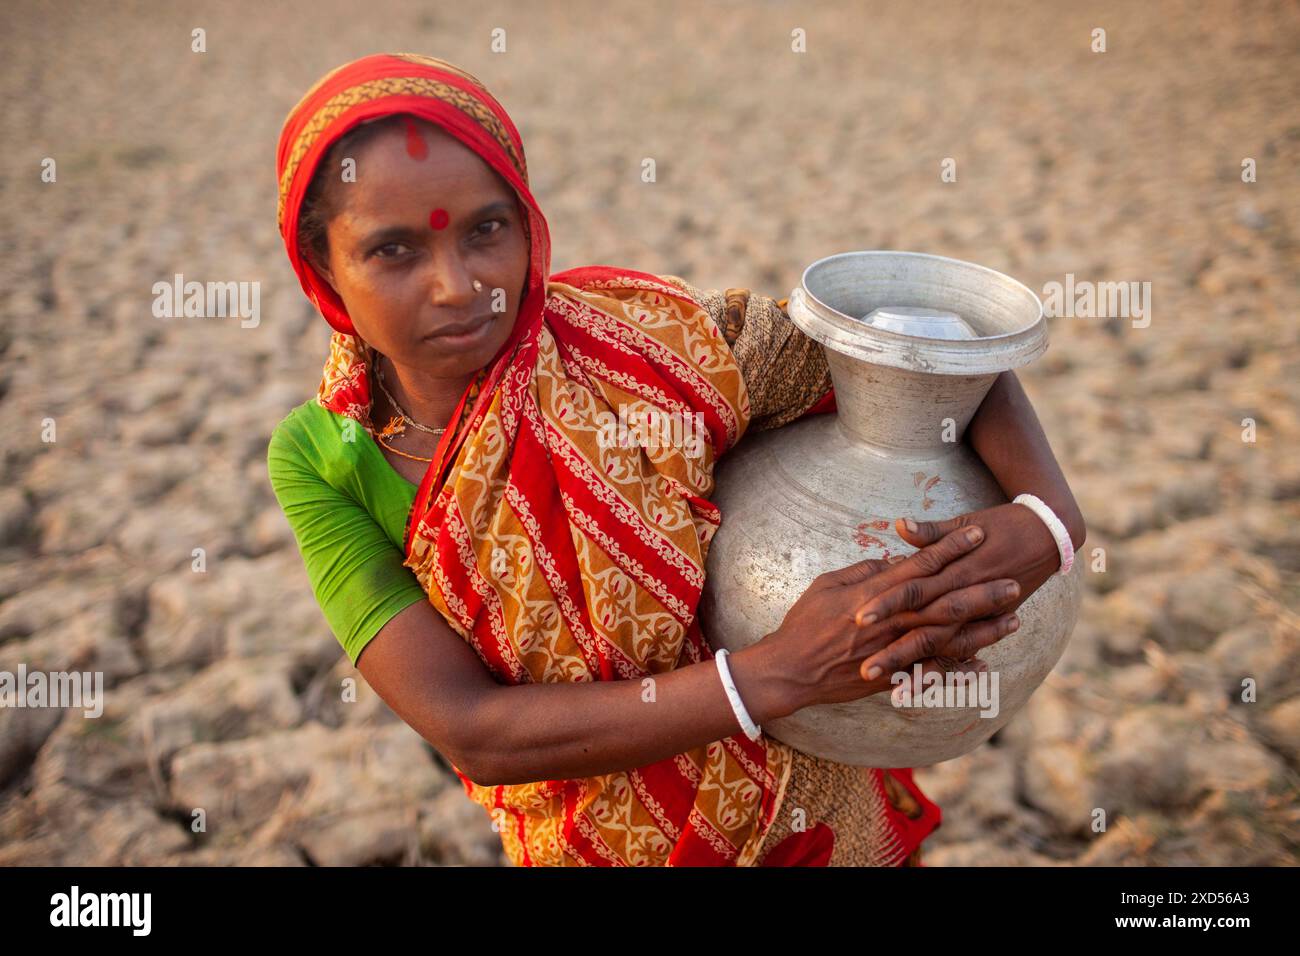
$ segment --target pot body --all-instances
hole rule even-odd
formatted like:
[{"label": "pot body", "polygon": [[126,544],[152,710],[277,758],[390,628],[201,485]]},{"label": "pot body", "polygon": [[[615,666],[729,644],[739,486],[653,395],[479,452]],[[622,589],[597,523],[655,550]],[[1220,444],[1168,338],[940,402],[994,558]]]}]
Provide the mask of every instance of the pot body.
[{"label": "pot body", "polygon": [[[778,629],[787,611],[817,575],[861,561],[914,552],[892,529],[898,517],[940,520],[1008,501],[990,472],[960,437],[1003,365],[1026,363],[1046,347],[1013,335],[994,341],[1003,332],[965,298],[930,290],[909,302],[901,290],[914,287],[905,275],[903,287],[886,289],[881,303],[957,310],[981,336],[971,341],[939,344],[937,362],[922,339],[874,348],[879,335],[907,339],[897,333],[843,325],[824,340],[836,391],[839,414],[815,416],[769,432],[750,435],[718,462],[714,498],[724,518],[710,545],[700,616],[712,647],[738,651]],[[1019,607],[1020,629],[978,653],[989,666],[983,697],[940,706],[894,707],[887,692],[848,702],[812,706],[764,724],[764,732],[802,751],[834,762],[883,768],[925,766],[957,757],[984,742],[1011,719],[1060,659],[1075,623],[1081,598],[1080,561],[1066,574],[1054,575]],[[832,299],[825,283],[809,282],[815,263],[791,298],[791,318],[816,338],[825,332],[809,305],[811,288]],[[882,263],[872,256],[913,256],[905,253],[870,253],[853,266],[878,277]],[[940,260],[922,264],[942,274],[969,264]],[[1010,279],[967,274],[961,281],[977,283]],[[963,361],[957,346],[968,348],[967,374],[956,374]],[[855,300],[844,315],[865,314],[862,300]],[[947,373],[930,370],[946,363]]]},{"label": "pot body", "polygon": [[[936,457],[877,453],[845,436],[835,415],[822,415],[748,438],[720,462],[714,499],[725,517],[709,548],[707,584],[699,610],[711,645],[736,651],[777,630],[789,608],[819,574],[867,559],[914,552],[893,531],[894,520],[903,515],[936,521],[1008,501],[983,463],[963,443]],[[1010,720],[1060,659],[1075,622],[1080,601],[1080,561],[1066,575],[1054,575],[1016,610],[1022,622],[1017,632],[978,652],[996,678],[995,712],[990,706],[895,708],[887,692],[848,702],[812,706],[764,724],[764,732],[808,754],[842,763],[885,768],[925,766],[957,757],[983,743]]]}]

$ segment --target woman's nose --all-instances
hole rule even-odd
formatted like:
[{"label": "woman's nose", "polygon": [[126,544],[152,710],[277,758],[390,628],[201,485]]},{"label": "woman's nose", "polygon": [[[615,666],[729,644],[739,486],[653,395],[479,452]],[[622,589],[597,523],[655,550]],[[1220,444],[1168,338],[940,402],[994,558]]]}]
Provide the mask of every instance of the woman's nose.
[{"label": "woman's nose", "polygon": [[476,277],[472,275],[465,261],[459,256],[439,255],[435,252],[429,278],[429,296],[432,303],[436,305],[459,307],[472,302],[477,295],[473,284]]}]

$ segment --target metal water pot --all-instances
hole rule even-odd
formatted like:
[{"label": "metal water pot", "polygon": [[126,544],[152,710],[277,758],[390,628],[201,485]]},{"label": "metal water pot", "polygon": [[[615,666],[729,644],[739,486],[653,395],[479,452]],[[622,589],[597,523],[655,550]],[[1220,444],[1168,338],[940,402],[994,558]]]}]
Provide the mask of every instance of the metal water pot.
[{"label": "metal water pot", "polygon": [[[998,373],[1029,364],[1047,349],[1048,335],[1041,302],[1029,288],[1002,274],[974,264],[931,255],[882,251],[845,253],[822,258],[807,268],[787,307],[794,324],[825,347],[837,399],[838,414],[813,416],[778,429],[746,436],[718,465],[714,496],[724,519],[710,546],[700,615],[711,646],[738,652],[776,630],[790,607],[818,574],[863,560],[914,552],[892,529],[898,516],[943,519],[1008,501],[986,466],[960,439]],[[1010,720],[1060,659],[1075,623],[1081,598],[1081,561],[1068,574],[1055,574],[1019,607],[1020,629],[978,653],[990,668],[984,691],[997,690],[992,702],[945,697],[945,706],[895,707],[888,692],[849,702],[812,706],[764,724],[764,732],[806,753],[835,762],[883,768],[927,766],[972,751]]]}]

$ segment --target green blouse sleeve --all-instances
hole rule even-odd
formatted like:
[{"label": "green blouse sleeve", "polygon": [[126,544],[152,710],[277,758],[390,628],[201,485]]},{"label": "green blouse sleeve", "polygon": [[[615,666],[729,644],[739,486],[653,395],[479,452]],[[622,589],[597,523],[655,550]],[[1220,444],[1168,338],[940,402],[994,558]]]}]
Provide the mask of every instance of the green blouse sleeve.
[{"label": "green blouse sleeve", "polygon": [[273,490],[297,541],[313,592],[333,633],[354,665],[364,647],[395,614],[426,596],[412,572],[403,565],[403,553],[369,512],[350,495],[334,487],[322,476],[319,464],[314,467],[310,440],[305,450],[286,421],[277,426],[268,447],[268,470]]}]

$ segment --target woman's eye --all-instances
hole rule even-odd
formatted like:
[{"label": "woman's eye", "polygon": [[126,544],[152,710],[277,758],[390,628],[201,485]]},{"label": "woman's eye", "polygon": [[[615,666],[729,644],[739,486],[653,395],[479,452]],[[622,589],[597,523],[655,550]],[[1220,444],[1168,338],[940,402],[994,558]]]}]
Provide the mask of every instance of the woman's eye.
[{"label": "woman's eye", "polygon": [[379,258],[393,258],[401,254],[402,250],[410,248],[402,243],[391,242],[377,247],[372,251],[372,255]]},{"label": "woman's eye", "polygon": [[[505,220],[499,219],[491,219],[478,224],[476,235],[482,237],[487,237],[495,234],[505,229],[507,224]],[[489,226],[495,223],[499,224],[501,228],[488,231],[482,231],[484,226]]]}]

